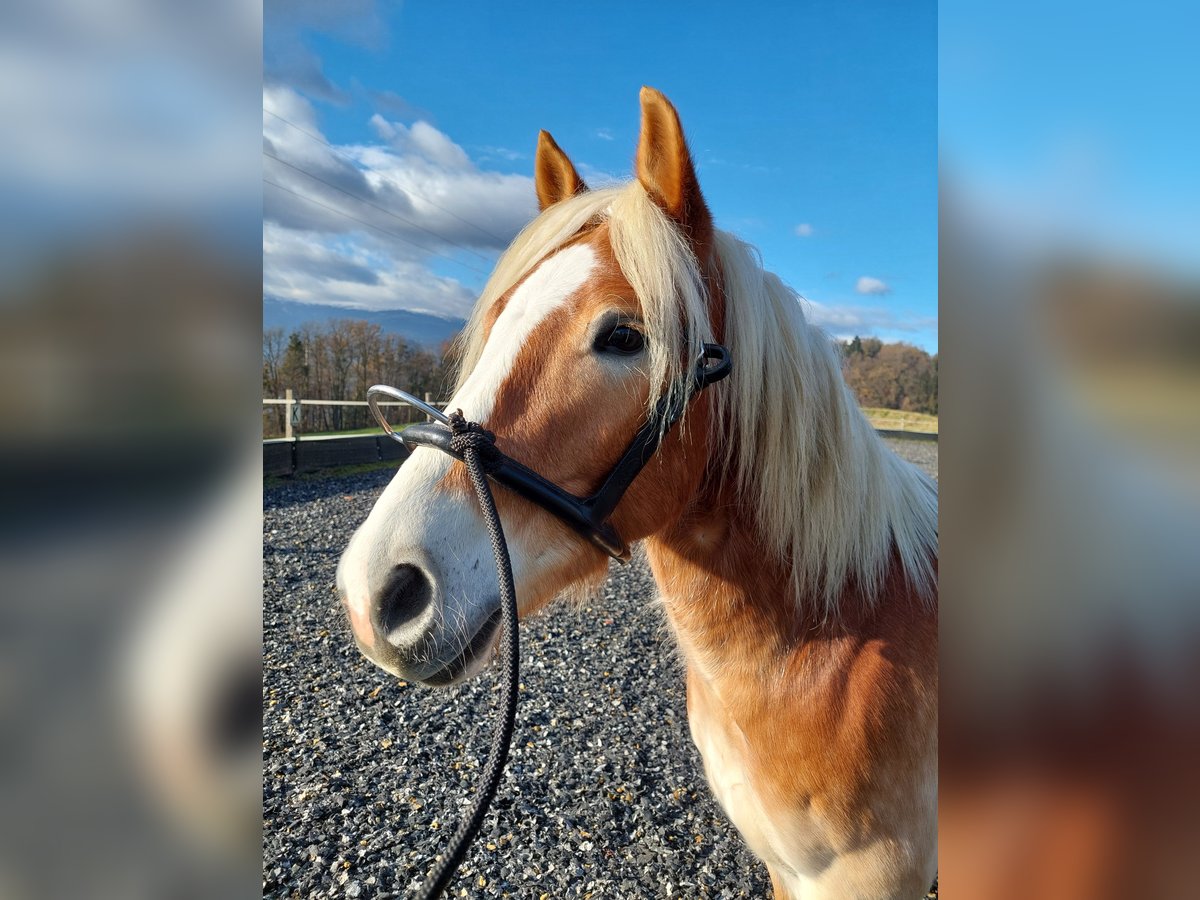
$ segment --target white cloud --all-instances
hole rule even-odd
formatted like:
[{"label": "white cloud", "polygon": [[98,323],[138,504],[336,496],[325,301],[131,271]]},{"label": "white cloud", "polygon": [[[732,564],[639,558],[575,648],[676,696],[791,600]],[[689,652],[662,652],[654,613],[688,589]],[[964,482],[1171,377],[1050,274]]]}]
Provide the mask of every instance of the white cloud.
[{"label": "white cloud", "polygon": [[610,128],[597,128],[593,133],[596,138],[607,141],[614,141],[614,136]]},{"label": "white cloud", "polygon": [[504,248],[537,211],[532,178],[481,170],[449,136],[423,120],[410,127],[374,115],[368,122],[377,136],[388,143],[328,146],[307,101],[290,90],[276,87],[264,90],[264,106],[304,129],[300,131],[271,114],[263,114],[266,153],[283,161],[265,160],[264,177],[309,200],[269,187],[264,190],[264,217],[290,227],[341,233],[365,232],[379,239],[381,230],[393,233],[397,244],[407,244],[412,255],[412,243],[435,253],[457,253],[465,248],[472,265],[489,269],[495,252]]},{"label": "white cloud", "polygon": [[937,329],[937,317],[909,315],[900,315],[890,309],[836,305],[828,305],[805,298],[802,302],[807,319],[839,338],[870,335],[893,338]]},{"label": "white cloud", "polygon": [[813,225],[807,223],[801,223],[795,227],[794,232],[798,237],[805,238],[811,237],[814,233]]},{"label": "white cloud", "polygon": [[354,241],[287,228],[267,222],[264,226],[263,293],[298,301],[373,310],[404,309],[444,316],[466,317],[474,304],[476,293],[457,279],[435,274],[422,260],[401,258],[381,243],[372,246],[366,240]]},{"label": "white cloud", "polygon": [[381,147],[349,147],[344,149],[365,169],[368,182],[380,198],[404,197],[411,206],[411,213],[423,227],[433,230],[446,241],[493,251],[505,249],[521,228],[536,214],[536,198],[532,179],[528,176],[490,172],[479,170],[460,148],[430,125],[426,134],[409,146],[417,151],[403,156]]},{"label": "white cloud", "polygon": [[527,176],[484,172],[451,137],[424,121],[409,127],[374,116],[370,123],[375,133],[389,143],[329,146],[306,99],[285,88],[264,89],[264,107],[282,116],[262,115],[265,156],[264,177],[285,189],[264,188],[264,218],[290,227],[334,233],[369,233],[379,239],[380,230],[394,234],[398,245],[407,243],[409,256],[420,247],[435,253],[467,251],[473,265],[490,269],[493,253],[504,248],[536,212],[533,183]]},{"label": "white cloud", "polygon": [[279,122],[266,112],[268,110],[310,131],[319,134],[314,111],[310,103],[293,89],[277,85],[264,85],[263,90],[264,124],[264,135],[287,137],[290,133],[285,125]]},{"label": "white cloud", "polygon": [[426,121],[407,126],[375,115],[368,123],[381,142],[329,147],[308,101],[287,87],[264,87],[264,107],[284,118],[264,113],[264,178],[279,187],[264,187],[264,291],[288,299],[374,309],[410,309],[444,315],[465,316],[497,255],[537,211],[532,178],[481,170],[462,147]]},{"label": "white cloud", "polygon": [[447,169],[456,170],[472,168],[472,163],[464,150],[436,128],[424,121],[417,121],[410,127],[401,123],[389,122],[376,113],[370,120],[370,124],[378,136],[392,145],[401,155],[421,159]]},{"label": "white cloud", "polygon": [[856,282],[855,289],[859,294],[870,295],[885,295],[891,292],[890,286],[880,279],[868,276],[862,276]]}]

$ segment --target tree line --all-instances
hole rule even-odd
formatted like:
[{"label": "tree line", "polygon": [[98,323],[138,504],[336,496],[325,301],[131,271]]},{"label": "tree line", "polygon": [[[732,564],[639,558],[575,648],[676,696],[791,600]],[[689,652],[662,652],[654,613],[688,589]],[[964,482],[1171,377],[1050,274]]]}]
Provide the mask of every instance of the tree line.
[{"label": "tree line", "polygon": [[[379,324],[347,319],[307,324],[287,335],[282,328],[266,329],[263,334],[263,397],[282,398],[289,387],[298,400],[364,400],[367,387],[377,383],[390,384],[422,397],[427,392],[437,399],[445,398],[453,383],[449,341],[434,352],[400,336],[385,333]],[[846,380],[863,406],[938,414],[938,357],[906,343],[884,343],[876,338],[855,338],[840,343]],[[365,407],[305,406],[298,429],[302,434],[365,428],[374,424]],[[284,407],[264,407],[264,436],[275,436],[284,433]]]},{"label": "tree line", "polygon": [[855,338],[841,343],[846,380],[862,406],[900,410],[938,415],[938,357],[907,343],[884,343],[876,338]]},{"label": "tree line", "polygon": [[[435,352],[393,334],[385,334],[380,324],[349,319],[307,324],[287,335],[281,327],[263,330],[263,389],[265,398],[283,398],[290,387],[296,400],[365,400],[366,389],[377,383],[393,385],[421,397],[428,392],[436,399],[442,399],[452,385],[448,342]],[[304,406],[298,429],[302,434],[372,427],[374,423],[366,407]],[[264,405],[264,436],[276,436],[284,433],[284,407]]]}]

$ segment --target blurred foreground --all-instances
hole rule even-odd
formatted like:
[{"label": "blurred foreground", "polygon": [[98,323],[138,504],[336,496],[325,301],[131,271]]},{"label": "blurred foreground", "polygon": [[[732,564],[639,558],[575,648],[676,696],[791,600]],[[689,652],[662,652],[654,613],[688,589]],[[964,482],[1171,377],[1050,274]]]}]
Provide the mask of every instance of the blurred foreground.
[{"label": "blurred foreground", "polygon": [[1057,899],[1195,896],[1199,847],[1200,751],[1200,453],[1200,221],[1194,162],[1200,152],[1196,117],[1176,117],[1200,71],[1189,45],[1196,13],[1156,3],[1132,16],[1101,5],[1066,5],[1053,11],[1018,3],[1003,10],[942,4],[941,417],[941,882],[950,897]]},{"label": "blurred foreground", "polygon": [[126,0],[100,4],[6,4],[0,12],[0,108],[6,125],[0,147],[0,546],[0,886],[0,898],[252,897],[258,888],[261,764],[260,709],[261,638],[260,465],[257,451],[260,299],[259,222],[259,13],[245,3],[219,2],[198,7]]}]

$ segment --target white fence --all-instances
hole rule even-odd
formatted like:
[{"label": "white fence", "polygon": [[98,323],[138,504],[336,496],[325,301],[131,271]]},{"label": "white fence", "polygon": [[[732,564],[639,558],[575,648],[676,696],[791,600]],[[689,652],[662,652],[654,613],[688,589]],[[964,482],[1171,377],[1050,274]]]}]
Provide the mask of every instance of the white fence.
[{"label": "white fence", "polygon": [[[301,412],[304,406],[317,407],[368,407],[368,401],[308,400],[295,398],[292,390],[288,388],[284,398],[263,398],[263,407],[284,406],[284,440],[300,439],[298,428]],[[383,401],[376,404],[381,407],[402,407],[413,411],[414,416],[420,416],[420,412],[402,401]],[[433,400],[431,393],[425,392],[424,401],[432,406],[444,408],[446,402]]]},{"label": "white fence", "polygon": [[[284,406],[284,440],[302,439],[300,424],[303,407],[342,407],[361,408],[369,406],[366,401],[308,400],[295,398],[292,390],[288,389],[284,398],[263,398],[263,408]],[[899,422],[878,423],[875,428],[884,435],[937,441],[937,432],[925,432],[916,419],[913,423],[916,427],[910,429],[908,421],[902,416]],[[409,411],[403,424],[409,424],[422,418],[422,413],[402,401],[385,401],[377,404],[382,407],[402,407]],[[425,402],[435,407],[444,408],[446,403],[442,401],[434,401],[430,393],[425,391],[424,398]],[[324,435],[314,434],[306,439],[321,439]],[[374,423],[368,419],[365,427],[371,427]]]},{"label": "white fence", "polygon": [[[284,435],[280,438],[264,438],[264,475],[288,475],[304,471],[367,462],[400,460],[407,454],[404,448],[385,437],[368,415],[366,427],[372,431],[361,433],[311,433],[303,437],[300,432],[301,413],[304,407],[340,407],[361,408],[369,406],[366,401],[305,400],[295,398],[290,389],[283,398],[263,398],[264,411],[282,406],[284,411]],[[916,440],[939,441],[936,433],[876,427],[882,436]],[[420,411],[400,401],[380,402],[380,407],[401,407],[406,411],[403,420],[389,419],[395,427],[427,419]],[[429,393],[424,394],[425,401],[435,407],[445,408],[446,402],[434,401]],[[909,423],[901,419],[902,428]]]}]

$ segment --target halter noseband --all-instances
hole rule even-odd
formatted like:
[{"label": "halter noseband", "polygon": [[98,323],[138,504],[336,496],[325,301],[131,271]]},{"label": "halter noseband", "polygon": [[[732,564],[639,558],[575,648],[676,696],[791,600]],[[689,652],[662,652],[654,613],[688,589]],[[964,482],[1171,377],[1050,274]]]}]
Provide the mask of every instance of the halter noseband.
[{"label": "halter noseband", "polygon": [[[496,448],[493,436],[479,425],[465,421],[459,412],[449,416],[405,392],[385,385],[375,385],[367,391],[367,401],[372,413],[387,434],[411,451],[420,446],[433,447],[463,461],[463,448],[468,445],[478,450],[484,469],[489,477],[551,513],[617,560],[624,562],[630,558],[630,550],[608,520],[626,491],[660,445],[665,434],[681,417],[689,400],[702,389],[727,377],[733,368],[728,348],[715,344],[704,344],[687,392],[675,393],[673,402],[663,398],[635,435],[630,445],[593,495],[583,498],[572,494]],[[437,421],[410,425],[399,434],[393,431],[378,407],[379,394],[401,400],[421,410]]]}]

